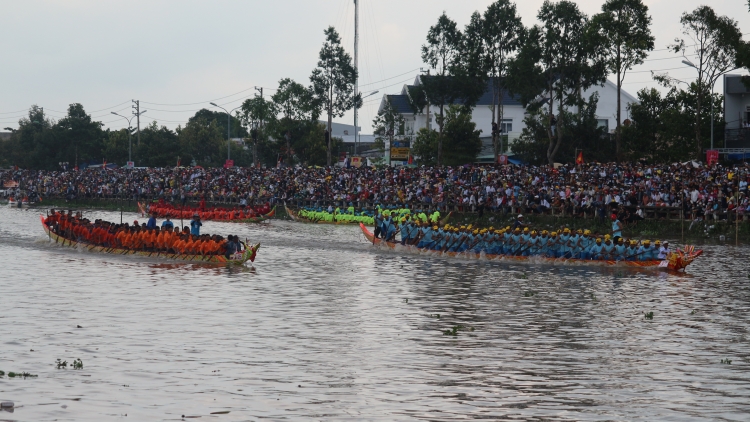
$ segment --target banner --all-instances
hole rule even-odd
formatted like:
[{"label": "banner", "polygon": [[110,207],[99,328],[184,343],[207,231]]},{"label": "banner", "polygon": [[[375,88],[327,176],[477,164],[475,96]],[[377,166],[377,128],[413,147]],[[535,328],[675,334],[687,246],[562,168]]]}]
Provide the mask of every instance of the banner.
[{"label": "banner", "polygon": [[410,148],[400,147],[392,147],[391,150],[391,155],[390,153],[391,160],[408,160],[410,153]]},{"label": "banner", "polygon": [[717,150],[707,150],[706,153],[706,161],[708,166],[718,163],[719,159],[719,151]]},{"label": "banner", "polygon": [[503,165],[507,165],[508,163],[508,156],[506,155],[498,155],[497,159],[497,163]]},{"label": "banner", "polygon": [[364,163],[364,158],[362,157],[353,156],[355,157],[351,157],[351,165],[355,167],[361,167]]},{"label": "banner", "polygon": [[226,160],[224,166],[224,168],[232,168],[234,165],[234,161],[232,160]]},{"label": "banner", "polygon": [[576,160],[576,164],[579,165],[585,164],[584,163],[583,155],[582,151],[580,151],[577,156]]}]

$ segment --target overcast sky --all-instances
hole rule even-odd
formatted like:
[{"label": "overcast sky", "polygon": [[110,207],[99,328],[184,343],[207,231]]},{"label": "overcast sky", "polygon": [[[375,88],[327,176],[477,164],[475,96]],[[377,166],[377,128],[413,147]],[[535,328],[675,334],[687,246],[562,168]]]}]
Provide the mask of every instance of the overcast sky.
[{"label": "overcast sky", "polygon": [[[354,0],[214,0],[210,1],[172,0],[97,1],[93,0],[0,0],[0,52],[0,128],[17,126],[17,121],[33,103],[42,107],[55,120],[63,116],[69,104],[79,102],[95,118],[114,130],[128,126],[125,120],[109,113],[130,114],[130,99],[139,99],[145,112],[141,124],[154,121],[174,129],[212,100],[229,109],[239,106],[244,99],[254,94],[254,86],[265,87],[264,95],[272,94],[280,79],[288,77],[306,85],[324,39],[323,30],[333,24],[341,34],[347,50],[353,55],[354,23]],[[379,90],[379,94],[367,99],[359,117],[364,133],[371,133],[371,124],[383,93],[398,93],[404,83],[412,82],[422,64],[419,51],[429,27],[435,23],[443,10],[463,28],[474,10],[484,11],[492,0],[360,0],[360,84],[364,93]],[[657,86],[651,79],[649,70],[673,69],[670,74],[685,81],[695,77],[696,71],[681,64],[681,59],[664,49],[680,33],[679,14],[708,3],[719,13],[737,20],[743,33],[750,33],[750,19],[745,0],[645,0],[653,19],[652,30],[656,39],[656,49],[645,63],[627,77],[624,88],[634,95],[643,87]],[[524,25],[536,24],[536,13],[544,0],[526,0],[517,2]],[[601,0],[582,0],[577,2],[584,13],[591,15],[600,11]],[[352,113],[334,121],[353,124]],[[719,81],[716,92],[723,90]]]}]

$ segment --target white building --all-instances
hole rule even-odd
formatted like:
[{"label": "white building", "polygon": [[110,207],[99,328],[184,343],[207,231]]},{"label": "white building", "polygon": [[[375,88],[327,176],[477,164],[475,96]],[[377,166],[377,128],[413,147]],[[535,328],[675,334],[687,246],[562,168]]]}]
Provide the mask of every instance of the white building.
[{"label": "white building", "polygon": [[[419,129],[427,127],[427,117],[426,110],[413,110],[411,97],[415,87],[422,84],[418,75],[413,85],[404,85],[400,94],[394,95],[384,95],[379,109],[379,113],[383,111],[388,101],[395,111],[404,116],[405,123],[403,137],[412,139]],[[487,90],[473,109],[472,119],[481,134],[483,149],[479,157],[479,161],[485,161],[494,162],[491,131],[492,127],[492,81],[488,81]],[[587,100],[592,93],[598,92],[597,118],[600,125],[606,127],[608,132],[613,132],[616,127],[617,93],[617,86],[608,80],[603,85],[591,87],[582,94]],[[517,97],[512,96],[507,92],[503,92],[503,121],[499,128],[508,138],[508,143],[512,144],[521,134],[525,127],[524,119],[527,114],[525,109]],[[623,121],[629,117],[627,108],[629,104],[638,102],[636,98],[623,90],[621,94],[621,117]],[[430,109],[431,128],[437,129],[434,116],[439,113],[439,108],[431,104]],[[504,149],[507,153],[510,145],[505,145]],[[552,107],[557,113],[556,107]]]}]

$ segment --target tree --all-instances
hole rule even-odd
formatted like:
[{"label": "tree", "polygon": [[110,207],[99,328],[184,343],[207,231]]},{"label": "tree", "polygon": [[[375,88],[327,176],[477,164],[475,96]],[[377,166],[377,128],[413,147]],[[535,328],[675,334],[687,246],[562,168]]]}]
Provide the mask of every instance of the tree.
[{"label": "tree", "polygon": [[[563,141],[557,155],[560,162],[573,162],[576,157],[576,149],[585,150],[587,159],[606,162],[613,160],[615,155],[614,150],[608,136],[603,128],[598,126],[596,111],[598,103],[598,93],[595,92],[586,100],[579,104],[575,112],[567,110],[561,113],[558,118]],[[541,164],[547,161],[548,138],[547,131],[548,111],[542,108],[534,111],[524,118],[525,126],[519,139],[512,147],[513,152],[527,162],[534,164]]]},{"label": "tree", "polygon": [[[714,10],[708,6],[700,6],[691,12],[683,14],[680,20],[683,28],[682,32],[689,39],[690,45],[686,43],[685,39],[675,38],[675,44],[668,46],[673,52],[680,53],[684,56],[689,46],[693,45],[693,53],[688,55],[694,59],[691,63],[697,71],[696,87],[691,89],[697,94],[693,128],[695,137],[694,153],[696,158],[701,156],[703,147],[701,132],[701,110],[707,90],[713,91],[713,85],[722,75],[739,67],[738,58],[746,56],[746,46],[742,41],[742,34],[736,21],[726,16],[717,16]],[[666,85],[670,84],[671,78],[666,74],[654,75],[655,79]]]},{"label": "tree", "polygon": [[275,122],[278,111],[275,102],[266,100],[263,96],[256,96],[252,98],[245,100],[242,105],[239,114],[242,124],[248,127],[253,151],[253,163],[255,167],[259,164],[257,147],[259,142],[268,143],[268,126],[272,127]]},{"label": "tree", "polygon": [[621,159],[621,89],[626,72],[636,65],[642,64],[648,52],[654,49],[654,39],[650,30],[651,18],[648,13],[648,7],[640,0],[607,0],[602,6],[602,12],[592,18],[595,31],[600,35],[606,50],[607,58],[606,62],[608,71],[616,74],[617,96],[617,117],[615,137],[617,159]]},{"label": "tree", "polygon": [[[508,88],[507,78],[509,67],[509,60],[522,45],[525,34],[525,30],[520,17],[517,13],[516,5],[508,0],[497,0],[488,7],[483,16],[481,25],[483,60],[492,82],[493,93],[492,102],[493,111],[492,122],[497,124],[499,129],[503,121],[503,105],[504,93]],[[500,152],[500,133],[493,131],[492,135],[494,156],[498,156]]]},{"label": "tree", "polygon": [[472,115],[470,110],[460,106],[454,105],[447,108],[445,130],[445,143],[448,149],[451,153],[445,157],[445,165],[455,166],[474,163],[483,146],[480,137],[481,130],[476,130],[476,125],[472,120]]},{"label": "tree", "polygon": [[308,88],[288,78],[280,80],[278,89],[272,97],[277,109],[281,114],[281,118],[277,120],[271,131],[276,138],[285,142],[281,152],[287,159],[287,163],[291,164],[296,151],[304,149],[303,142],[318,123],[317,121],[321,112],[320,105],[316,100],[312,88]]},{"label": "tree", "polygon": [[[360,94],[354,95],[354,86],[357,76],[357,70],[353,67],[351,57],[342,47],[339,35],[333,27],[325,29],[326,40],[319,54],[319,61],[310,78],[315,95],[327,114],[327,133],[331,134],[333,117],[342,117],[345,112],[355,107],[361,107],[362,101]],[[329,134],[327,145],[327,153],[326,162],[329,167],[332,162],[332,138]]]},{"label": "tree", "polygon": [[421,128],[418,131],[413,144],[412,145],[412,152],[417,160],[417,163],[428,166],[432,166],[437,164],[438,138],[439,137],[438,132],[433,129]]},{"label": "tree", "polygon": [[373,129],[376,136],[375,141],[376,145],[382,146],[384,150],[386,143],[390,148],[395,135],[400,134],[400,129],[404,127],[405,120],[402,114],[396,112],[390,101],[390,97],[386,95],[386,103],[383,109],[373,120]]},{"label": "tree", "polygon": [[422,45],[422,61],[437,71],[435,75],[421,77],[421,81],[430,102],[439,108],[439,114],[436,119],[439,127],[438,138],[437,163],[439,166],[442,162],[443,133],[445,121],[445,107],[454,103],[461,95],[456,76],[461,65],[461,55],[462,35],[456,24],[443,12],[436,24],[429,28],[426,40],[428,44]]},{"label": "tree", "polygon": [[[83,106],[78,103],[69,105],[67,115],[58,121],[53,128],[57,138],[64,145],[68,145],[69,147],[67,154],[68,159],[64,160],[73,163],[77,166],[81,163],[102,163],[105,158],[102,155],[102,150],[104,135],[102,128],[103,124],[92,120],[91,116],[86,113]],[[56,163],[52,163],[54,168]]]},{"label": "tree", "polygon": [[[630,160],[645,159],[655,162],[687,161],[693,154],[693,150],[684,147],[694,138],[693,117],[696,111],[699,93],[695,91],[697,84],[691,84],[686,91],[673,87],[663,97],[657,89],[643,89],[638,92],[638,102],[629,105],[632,125],[623,128],[623,152]],[[725,126],[722,112],[722,97],[718,94],[710,95],[706,86],[702,97],[713,98],[714,120],[716,126],[721,129]],[[709,135],[711,128],[711,120],[710,116],[711,106],[710,101],[701,103],[701,116],[700,129],[702,136]]]},{"label": "tree", "polygon": [[178,127],[176,131],[180,147],[181,155],[183,162],[189,162],[193,161],[197,164],[205,167],[220,166],[222,162],[223,152],[226,146],[222,147],[223,141],[222,131],[216,120],[209,120],[205,118],[199,118],[188,122],[184,128]]},{"label": "tree", "polygon": [[230,136],[245,137],[248,135],[247,131],[242,125],[241,121],[235,116],[231,116],[229,120],[231,131],[228,132],[227,127],[227,116],[225,112],[221,111],[214,111],[203,108],[196,112],[195,115],[189,118],[188,122],[198,119],[204,119],[209,122],[215,121],[220,128],[224,139],[227,133],[230,133]]},{"label": "tree", "polygon": [[[606,64],[598,38],[592,30],[587,17],[580,11],[575,3],[565,0],[555,3],[545,0],[537,16],[542,25],[532,28],[519,56],[513,63],[514,80],[512,85],[514,90],[519,93],[522,101],[532,112],[546,103],[548,108],[546,127],[547,138],[549,142],[546,153],[548,163],[552,165],[564,139],[565,115],[570,107],[579,108],[586,104],[581,95],[583,91],[596,84],[602,84],[606,79]],[[557,102],[557,116],[555,116],[555,102]]]}]

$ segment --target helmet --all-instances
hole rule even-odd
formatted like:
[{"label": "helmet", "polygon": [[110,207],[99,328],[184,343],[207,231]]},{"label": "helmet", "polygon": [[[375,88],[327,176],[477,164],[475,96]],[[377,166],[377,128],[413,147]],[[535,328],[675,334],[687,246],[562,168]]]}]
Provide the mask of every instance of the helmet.
[{"label": "helmet", "polygon": [[557,233],[558,232],[555,231],[551,232],[551,236],[555,237],[556,235],[557,237]]},{"label": "helmet", "polygon": [[564,227],[563,233],[570,233],[570,229],[566,227],[565,229]]},{"label": "helmet", "polygon": [[520,232],[521,231],[520,228],[518,228],[518,227],[514,229],[514,232]]},{"label": "helmet", "polygon": [[437,225],[433,225],[435,226],[432,226],[433,231],[434,230],[438,230],[438,226]]},{"label": "helmet", "polygon": [[624,241],[622,237],[621,237],[619,238],[618,238],[617,242],[620,243],[622,243]]},{"label": "helmet", "polygon": [[650,240],[644,240],[641,242],[645,245],[650,245]]},{"label": "helmet", "polygon": [[546,230],[542,230],[541,234],[543,235],[547,235],[550,233]]},{"label": "helmet", "polygon": [[655,246],[656,244],[657,246],[661,244],[661,241],[660,240],[656,240],[655,242]]},{"label": "helmet", "polygon": [[583,234],[586,235],[590,235],[591,233],[591,231],[587,229],[585,230],[584,230]]},{"label": "helmet", "polygon": [[602,238],[596,238],[596,242],[599,243],[603,242],[602,241]]},{"label": "helmet", "polygon": [[529,228],[527,227],[525,227],[523,231],[524,233],[528,233],[529,232]]},{"label": "helmet", "polygon": [[605,240],[610,240],[611,238],[612,237],[608,234],[604,236],[604,240],[607,241]]},{"label": "helmet", "polygon": [[577,232],[576,233],[580,235],[581,234],[583,234],[583,231],[580,229],[579,229],[575,231]]},{"label": "helmet", "polygon": [[532,230],[531,233],[532,235],[536,235],[538,234],[536,230]]},{"label": "helmet", "polygon": [[479,230],[478,229],[474,229],[472,233],[472,234],[476,235],[479,234]]}]

